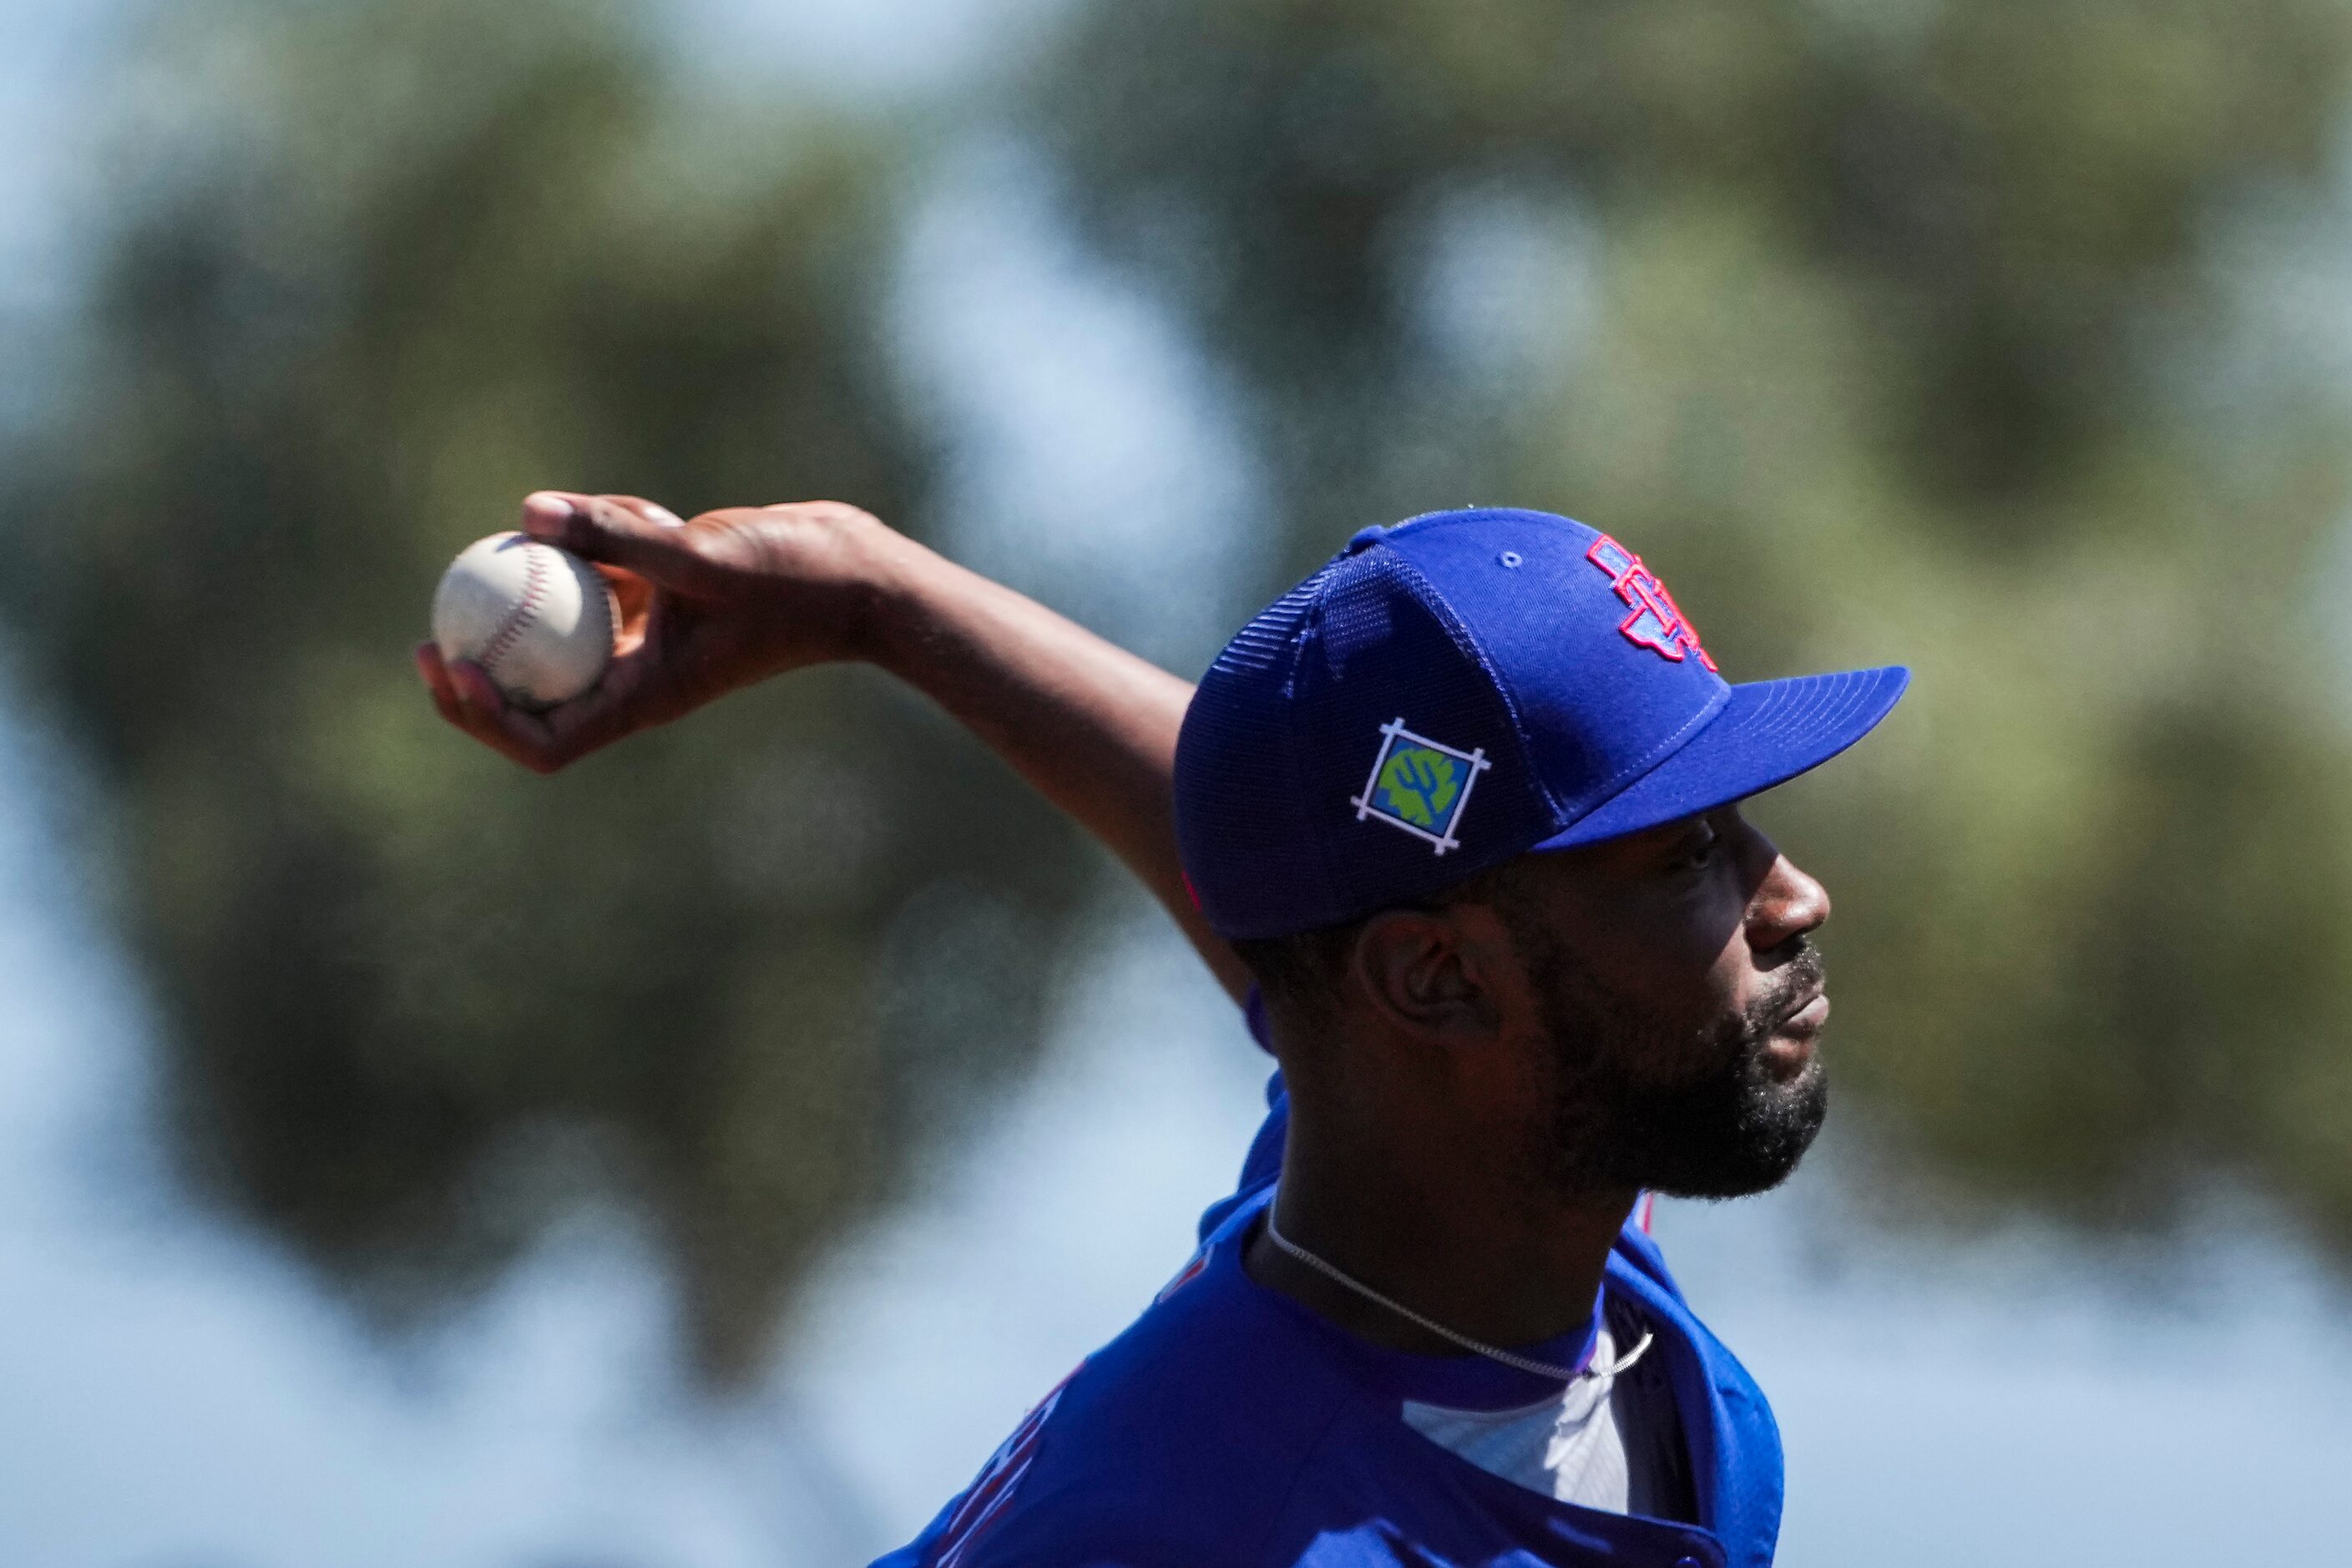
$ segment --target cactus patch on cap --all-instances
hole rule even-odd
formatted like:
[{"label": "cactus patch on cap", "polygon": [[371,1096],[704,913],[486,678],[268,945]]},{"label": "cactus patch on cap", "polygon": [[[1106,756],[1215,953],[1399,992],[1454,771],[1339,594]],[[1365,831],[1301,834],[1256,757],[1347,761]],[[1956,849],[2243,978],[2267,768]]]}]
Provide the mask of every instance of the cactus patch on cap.
[{"label": "cactus patch on cap", "polygon": [[1401,717],[1380,728],[1381,742],[1361,795],[1350,798],[1358,820],[1378,819],[1431,843],[1438,856],[1461,846],[1456,833],[1479,774],[1491,766],[1481,749],[1464,752],[1409,731]]}]

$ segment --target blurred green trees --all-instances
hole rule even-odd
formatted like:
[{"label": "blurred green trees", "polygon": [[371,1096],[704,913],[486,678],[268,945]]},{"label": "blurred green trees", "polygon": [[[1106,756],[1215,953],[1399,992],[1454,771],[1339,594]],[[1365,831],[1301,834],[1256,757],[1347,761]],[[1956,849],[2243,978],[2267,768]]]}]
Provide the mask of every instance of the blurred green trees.
[{"label": "blurred green trees", "polygon": [[[2155,1215],[2188,1174],[2223,1168],[2282,1194],[2352,1250],[2352,759],[2313,583],[2346,507],[2345,409],[2290,359],[2245,350],[2275,239],[2328,210],[2352,17],[2321,0],[1876,6],[1840,0],[1104,0],[1020,78],[1015,108],[1102,252],[1160,291],[1234,375],[1285,524],[1284,567],[1304,567],[1363,522],[1481,498],[1553,507],[1614,531],[1664,571],[1734,678],[1895,658],[1919,668],[1916,695],[1873,743],[1765,805],[1764,817],[1833,887],[1841,1072],[1906,1148],[1987,1191],[2111,1220]],[[635,1206],[678,1262],[699,1364],[722,1378],[750,1367],[808,1260],[893,1192],[945,1106],[1024,1059],[1053,940],[1085,904],[1087,862],[1070,834],[919,704],[857,672],[806,677],[541,782],[442,731],[405,664],[434,574],[540,484],[639,491],[679,508],[835,494],[923,531],[931,461],[879,348],[899,207],[922,169],[899,128],[698,92],[670,71],[636,10],[370,0],[174,8],[145,46],[79,383],[20,449],[3,525],[24,567],[1,590],[21,661],[103,790],[128,930],[157,979],[174,1129],[196,1180],[384,1313],[415,1312],[482,1279],[583,1194]]]},{"label": "blurred green trees", "polygon": [[548,483],[659,496],[682,511],[748,500],[841,495],[919,525],[928,454],[899,414],[877,348],[896,167],[890,142],[814,115],[692,101],[625,19],[586,6],[392,5],[199,7],[168,16],[132,80],[139,176],[123,180],[91,324],[97,360],[7,523],[36,570],[15,584],[14,627],[45,692],[110,795],[127,924],[157,977],[173,1125],[192,1173],[226,1207],[292,1243],[376,1313],[413,1316],[481,1279],[583,1194],[630,1205],[678,1264],[698,1364],[725,1378],[757,1360],[791,1283],[819,1247],[889,1193],[959,1081],[1014,1067],[1034,1035],[1036,932],[1052,930],[1075,889],[1070,839],[992,763],[877,677],[817,674],[542,782],[463,743],[425,709],[409,659],[434,580],[457,547],[513,521],[521,494]]},{"label": "blurred green trees", "polygon": [[[2146,1220],[2218,1166],[2282,1194],[2352,1247],[2352,775],[2337,665],[2322,654],[2324,552],[2345,516],[2344,407],[2299,356],[2249,352],[2275,242],[2327,214],[2338,185],[2352,14],[2321,0],[1883,5],[1811,0],[1139,0],[1095,7],[1046,73],[1035,124],[1058,150],[1095,234],[1187,310],[1260,398],[1300,564],[1362,521],[1490,497],[1562,510],[1618,532],[1667,575],[1735,679],[1865,662],[1912,662],[1916,692],[1879,738],[1759,809],[1835,891],[1840,1078],[1879,1109],[1909,1162],[2094,1218]],[[1532,236],[1539,287],[1516,301],[1465,244],[1480,229]],[[1465,362],[1444,329],[1466,308],[1507,341]]]}]

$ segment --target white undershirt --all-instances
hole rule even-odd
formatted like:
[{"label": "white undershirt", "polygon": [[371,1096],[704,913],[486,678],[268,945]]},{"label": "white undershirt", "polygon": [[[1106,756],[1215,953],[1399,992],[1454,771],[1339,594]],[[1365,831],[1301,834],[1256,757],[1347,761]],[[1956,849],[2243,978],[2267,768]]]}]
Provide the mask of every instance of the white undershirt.
[{"label": "white undershirt", "polygon": [[[1623,1373],[1582,1376],[1569,1383],[1560,1394],[1533,1405],[1501,1410],[1466,1410],[1405,1401],[1402,1418],[1420,1433],[1491,1474],[1559,1500],[1614,1512],[1681,1519],[1690,1511],[1687,1468],[1669,1382],[1660,1358],[1645,1355]],[[1606,1320],[1598,1331],[1592,1364],[1608,1367],[1617,1355],[1618,1334]],[[1620,1321],[1618,1332],[1634,1327]]]}]

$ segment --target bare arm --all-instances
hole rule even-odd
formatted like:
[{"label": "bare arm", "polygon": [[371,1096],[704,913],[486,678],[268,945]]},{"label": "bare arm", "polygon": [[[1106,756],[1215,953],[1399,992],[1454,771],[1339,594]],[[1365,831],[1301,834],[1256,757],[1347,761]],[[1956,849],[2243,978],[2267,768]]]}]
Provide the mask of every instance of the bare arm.
[{"label": "bare arm", "polygon": [[1168,909],[1225,989],[1239,999],[1250,979],[1230,947],[1207,928],[1186,889],[1174,837],[1171,781],[1178,733],[1192,686],[1022,595],[924,550],[903,561],[878,623],[875,662],[930,697],[1015,768],[1032,785],[1104,843]]},{"label": "bare arm", "polygon": [[1249,977],[1230,948],[1204,925],[1184,886],[1173,833],[1171,782],[1175,742],[1192,687],[1027,598],[941,558],[854,508],[824,502],[711,512],[685,524],[635,499],[546,492],[525,504],[525,530],[597,563],[614,584],[624,612],[615,660],[594,692],[540,715],[507,707],[479,668],[462,663],[445,668],[429,642],[416,652],[421,672],[445,718],[522,764],[547,773],[630,733],[674,720],[735,689],[803,665],[855,659],[875,663],[930,697],[1113,851],[1168,909],[1226,990],[1241,997]]}]

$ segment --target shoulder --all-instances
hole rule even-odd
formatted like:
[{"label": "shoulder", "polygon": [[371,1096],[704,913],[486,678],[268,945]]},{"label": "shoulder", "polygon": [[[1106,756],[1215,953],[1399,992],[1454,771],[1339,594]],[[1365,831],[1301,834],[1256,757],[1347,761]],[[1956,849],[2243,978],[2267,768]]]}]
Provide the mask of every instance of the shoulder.
[{"label": "shoulder", "polygon": [[1357,1396],[1351,1383],[1326,1364],[1279,1315],[1251,1300],[1234,1260],[1205,1257],[1193,1263],[1144,1315],[1044,1400],[918,1542],[877,1568],[1150,1568],[1247,1561],[1338,1415]]}]

